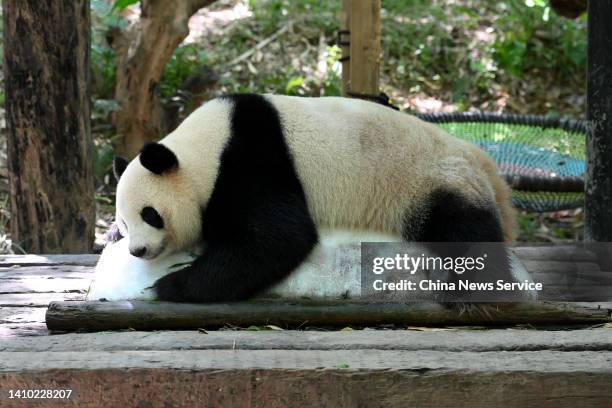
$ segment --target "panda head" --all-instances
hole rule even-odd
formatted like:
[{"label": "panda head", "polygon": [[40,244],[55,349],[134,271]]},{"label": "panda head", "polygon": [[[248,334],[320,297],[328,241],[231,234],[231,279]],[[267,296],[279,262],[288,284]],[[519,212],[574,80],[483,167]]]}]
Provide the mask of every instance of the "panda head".
[{"label": "panda head", "polygon": [[138,157],[128,163],[124,158],[116,157],[113,164],[113,170],[118,181],[116,200],[116,222],[122,235],[129,239],[129,250],[132,255],[146,259],[154,259],[177,251],[190,250],[196,245],[201,232],[200,206],[196,198],[192,184],[183,170],[175,153],[163,144],[157,143],[149,143],[143,147]]}]

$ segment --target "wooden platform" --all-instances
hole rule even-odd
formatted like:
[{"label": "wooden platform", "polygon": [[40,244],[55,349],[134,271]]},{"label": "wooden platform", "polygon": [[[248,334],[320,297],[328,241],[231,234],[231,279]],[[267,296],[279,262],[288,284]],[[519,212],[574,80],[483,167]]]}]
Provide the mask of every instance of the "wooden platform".
[{"label": "wooden platform", "polygon": [[0,343],[0,388],[3,408],[24,406],[23,402],[5,399],[9,389],[72,389],[73,397],[67,401],[46,402],[45,406],[142,406],[357,407],[434,407],[447,406],[486,407],[609,407],[612,400],[612,330],[607,327],[589,330],[560,331],[504,330],[469,330],[423,331],[409,330],[329,332],[266,331],[262,332],[142,332],[71,334],[6,339]]},{"label": "wooden platform", "polygon": [[50,302],[68,300],[85,300],[85,295],[93,276],[93,268],[98,259],[98,255],[48,255],[44,256],[34,255],[19,256],[15,255],[1,255],[0,260],[0,338],[39,335],[48,335],[45,323],[45,312]]},{"label": "wooden platform", "polygon": [[[500,406],[541,407],[612,406],[612,327],[609,310],[612,304],[572,304],[569,310],[580,318],[582,312],[598,318],[592,320],[581,318],[571,324],[558,319],[555,325],[540,331],[530,324],[517,324],[521,319],[506,322],[507,328],[465,327],[426,328],[408,324],[358,330],[310,331],[257,327],[257,331],[229,329],[222,330],[146,331],[129,330],[49,335],[43,319],[49,302],[83,300],[97,256],[0,256],[0,407],[40,406],[154,406],[351,407],[460,406],[479,407]],[[27,402],[7,398],[10,389],[71,389],[73,395],[67,400]],[[548,275],[554,269],[547,258],[540,261],[546,263]],[[140,320],[143,309],[136,307],[133,315]],[[210,314],[214,309],[200,309],[196,312]]]}]

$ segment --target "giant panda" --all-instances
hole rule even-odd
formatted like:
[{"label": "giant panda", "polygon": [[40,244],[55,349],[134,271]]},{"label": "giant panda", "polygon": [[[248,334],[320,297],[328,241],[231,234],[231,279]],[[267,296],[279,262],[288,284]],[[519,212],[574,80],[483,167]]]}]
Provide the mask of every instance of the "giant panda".
[{"label": "giant panda", "polygon": [[[116,199],[116,221],[121,235],[129,238],[129,252],[134,256],[149,260],[183,251],[197,251],[201,254],[187,267],[162,277],[152,286],[159,300],[198,302],[234,301],[249,298],[280,282],[302,263],[316,246],[321,229],[365,230],[400,236],[407,241],[434,242],[511,242],[515,236],[515,213],[509,201],[510,189],[498,176],[496,167],[490,158],[476,146],[448,135],[442,130],[413,116],[367,101],[337,97],[307,98],[275,95],[235,94],[211,100],[192,113],[182,124],[159,142],[145,145],[138,156],[130,162],[118,157],[114,161],[114,172],[118,179]],[[509,269],[502,278],[512,280]]]}]

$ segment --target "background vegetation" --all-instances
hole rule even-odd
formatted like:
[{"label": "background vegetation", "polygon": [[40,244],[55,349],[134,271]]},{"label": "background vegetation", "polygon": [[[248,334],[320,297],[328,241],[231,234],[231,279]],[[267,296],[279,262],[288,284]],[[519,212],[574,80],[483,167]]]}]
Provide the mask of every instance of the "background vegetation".
[{"label": "background vegetation", "polygon": [[[515,0],[494,2],[483,0],[382,0],[382,58],[381,77],[384,89],[402,108],[429,109],[444,108],[463,111],[473,109],[500,110],[546,114],[582,115],[586,62],[586,17],[571,20],[555,15],[545,0]],[[244,1],[220,1],[192,18],[193,34],[175,52],[165,71],[160,90],[166,98],[173,95],[198,66],[208,65],[221,74],[220,92],[254,91],[308,95],[339,95],[339,49],[335,44],[339,21],[340,1],[286,0],[248,0]],[[104,0],[92,0],[96,34],[92,48],[95,97],[105,99],[113,95],[114,61],[112,52],[104,40],[104,34],[110,26],[127,24],[127,20]],[[265,47],[238,63],[230,63],[263,40],[278,33],[287,25],[289,29]],[[431,105],[420,104],[422,99],[440,101]]]},{"label": "background vegetation", "polygon": [[[508,0],[504,1],[470,0],[382,0],[382,31],[381,86],[395,104],[405,110],[428,111],[458,111],[481,110],[584,117],[586,57],[586,18],[567,19],[554,14],[546,0]],[[336,44],[341,0],[221,0],[194,15],[190,22],[190,35],[175,51],[165,68],[159,89],[169,116],[176,122],[203,100],[228,92],[265,92],[307,96],[340,94],[340,50]],[[91,60],[93,109],[92,128],[95,140],[95,166],[101,229],[110,220],[113,209],[112,184],[109,173],[116,136],[111,119],[118,106],[114,100],[116,69],[114,52],[110,46],[108,33],[117,27],[123,28],[139,18],[138,2],[133,0],[92,0],[92,37]],[[577,239],[581,226],[581,211],[552,214],[524,214],[521,219],[522,239],[529,240]],[[9,217],[5,204],[6,186],[0,196],[0,223]],[[1,151],[0,159],[5,160],[6,153]]]}]

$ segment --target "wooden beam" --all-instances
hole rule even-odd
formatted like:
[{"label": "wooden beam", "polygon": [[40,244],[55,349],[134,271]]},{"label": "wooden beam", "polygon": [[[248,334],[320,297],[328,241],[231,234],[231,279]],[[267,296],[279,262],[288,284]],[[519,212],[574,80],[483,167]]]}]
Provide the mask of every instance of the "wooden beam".
[{"label": "wooden beam", "polygon": [[[0,352],[97,352],[141,350],[156,350],[160,351],[185,350],[311,350],[315,344],[317,350],[379,350],[479,352],[512,351],[532,352],[546,350],[569,352],[602,351],[612,352],[612,330],[604,327],[569,330],[509,330],[505,328],[489,328],[485,330],[476,330],[472,327],[462,328],[430,329],[422,327],[411,327],[407,330],[353,330],[347,331],[297,330],[208,330],[154,331],[107,331],[96,333],[70,333],[52,337],[16,337],[0,341]],[[28,322],[45,322],[37,314],[34,319],[28,317]]]},{"label": "wooden beam", "polygon": [[354,93],[361,94],[378,95],[379,91],[379,71],[380,37],[381,30],[380,21],[380,16],[381,0],[356,0],[351,2],[350,29],[350,91]]},{"label": "wooden beam", "polygon": [[437,304],[365,303],[338,301],[317,302],[311,301],[292,302],[270,301],[256,301],[225,304],[191,304],[137,301],[101,302],[51,302],[46,314],[46,322],[49,330],[66,331],[95,331],[129,329],[143,330],[191,329],[220,327],[225,325],[242,326],[273,324],[286,327],[323,326],[373,326],[383,324],[414,325],[466,325],[494,324],[498,325],[519,324],[567,324],[611,322],[610,311],[599,304],[581,304],[546,302],[533,304],[523,303],[490,306],[485,313],[460,311]]},{"label": "wooden beam", "polygon": [[[524,352],[506,351],[489,353],[386,350],[363,350],[154,350],[98,352],[30,352],[0,353],[0,381],[2,385],[3,407],[44,406],[179,406],[272,408],[277,407],[441,407],[464,406],[476,408],[495,407],[609,407],[612,396],[612,353],[604,351],[569,352],[548,350]],[[36,404],[8,398],[8,390],[28,389],[72,389],[71,399]]]},{"label": "wooden beam", "polygon": [[586,148],[587,160],[587,167],[585,197],[585,240],[612,242],[612,23],[612,1],[588,1],[588,62],[587,85],[587,118],[589,123]]}]

